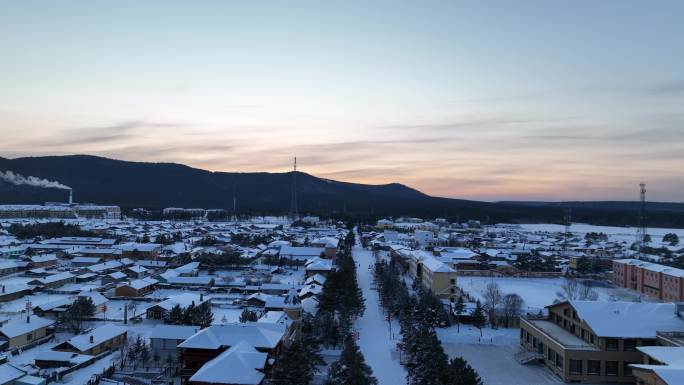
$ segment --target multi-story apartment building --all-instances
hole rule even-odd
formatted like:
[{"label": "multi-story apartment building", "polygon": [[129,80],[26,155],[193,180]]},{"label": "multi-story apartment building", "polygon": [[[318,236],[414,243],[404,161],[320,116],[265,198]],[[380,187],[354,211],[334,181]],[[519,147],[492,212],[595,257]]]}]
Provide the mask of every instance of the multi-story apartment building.
[{"label": "multi-story apartment building", "polygon": [[684,301],[684,270],[644,261],[633,259],[613,260],[613,269],[612,280],[616,285],[638,291],[650,297],[665,301],[674,302],[679,302]]},{"label": "multi-story apartment building", "polygon": [[657,331],[684,332],[684,321],[676,311],[674,303],[599,302],[595,301],[570,301],[547,306],[549,317],[522,317],[521,322],[521,345],[527,352],[518,357],[520,362],[535,360],[541,361],[552,371],[567,382],[604,383],[635,383],[631,365],[642,362],[643,356],[638,347],[657,345]]}]

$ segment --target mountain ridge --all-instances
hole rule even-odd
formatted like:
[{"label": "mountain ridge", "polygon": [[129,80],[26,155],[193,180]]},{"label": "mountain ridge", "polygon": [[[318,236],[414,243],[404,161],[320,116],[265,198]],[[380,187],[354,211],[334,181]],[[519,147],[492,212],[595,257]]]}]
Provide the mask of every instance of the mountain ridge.
[{"label": "mountain ridge", "polygon": [[[290,209],[292,173],[210,171],[171,162],[147,162],[125,161],[90,155],[78,155],[21,157],[12,159],[0,157],[0,170],[57,181],[72,187],[75,201],[119,205],[125,210],[140,207],[156,210],[171,206],[233,209],[233,196],[237,201],[237,212],[241,214],[286,214]],[[479,219],[488,223],[502,222],[523,223],[561,223],[568,203],[548,202],[487,202],[430,196],[412,187],[397,183],[375,185],[336,181],[297,171],[298,205],[302,214],[307,213],[329,217],[351,217],[370,220],[384,216],[395,217],[406,215],[424,217],[443,217],[453,220]],[[595,224],[636,225],[638,211],[632,207],[636,202],[620,205],[601,205],[596,202],[572,202],[574,220]],[[41,203],[47,201],[66,201],[68,193],[63,190],[13,185],[0,180],[0,203]],[[668,203],[648,214],[650,223],[668,227],[684,227],[684,204]]]}]

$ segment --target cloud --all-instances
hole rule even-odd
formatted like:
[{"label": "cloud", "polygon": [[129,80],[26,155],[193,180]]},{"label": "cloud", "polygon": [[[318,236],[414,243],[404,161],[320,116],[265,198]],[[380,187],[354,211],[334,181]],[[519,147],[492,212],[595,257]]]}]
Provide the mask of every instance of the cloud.
[{"label": "cloud", "polygon": [[657,96],[673,96],[684,95],[684,81],[672,81],[667,83],[663,83],[656,85],[652,86],[647,89],[647,93]]}]

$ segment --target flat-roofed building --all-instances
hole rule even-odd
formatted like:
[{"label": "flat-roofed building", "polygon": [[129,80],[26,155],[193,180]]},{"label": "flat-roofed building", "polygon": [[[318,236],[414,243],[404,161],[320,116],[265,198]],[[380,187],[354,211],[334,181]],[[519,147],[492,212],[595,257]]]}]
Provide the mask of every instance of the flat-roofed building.
[{"label": "flat-roofed building", "polygon": [[642,361],[642,354],[637,347],[657,345],[657,332],[662,330],[673,331],[684,331],[684,321],[675,311],[675,305],[670,303],[601,302],[597,301],[570,301],[556,304],[547,307],[549,315],[543,318],[521,317],[521,345],[527,352],[517,357],[522,361],[540,360],[564,381],[569,382],[611,383],[635,383],[631,365]]},{"label": "flat-roofed building", "polygon": [[684,270],[654,263],[633,259],[613,260],[612,282],[619,286],[635,290],[650,297],[665,301],[678,302],[684,301]]}]

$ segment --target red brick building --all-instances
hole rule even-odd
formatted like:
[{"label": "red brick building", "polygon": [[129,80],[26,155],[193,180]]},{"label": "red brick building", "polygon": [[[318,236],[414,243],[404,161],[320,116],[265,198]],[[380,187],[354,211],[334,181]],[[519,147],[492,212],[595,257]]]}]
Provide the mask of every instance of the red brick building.
[{"label": "red brick building", "polygon": [[612,280],[614,284],[640,292],[650,297],[669,302],[677,302],[684,301],[684,270],[654,263],[633,259],[613,260],[613,269]]}]

